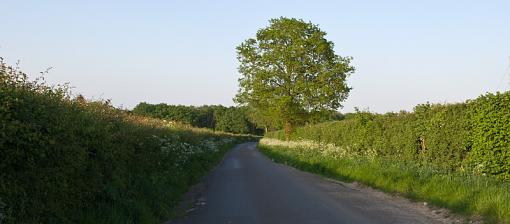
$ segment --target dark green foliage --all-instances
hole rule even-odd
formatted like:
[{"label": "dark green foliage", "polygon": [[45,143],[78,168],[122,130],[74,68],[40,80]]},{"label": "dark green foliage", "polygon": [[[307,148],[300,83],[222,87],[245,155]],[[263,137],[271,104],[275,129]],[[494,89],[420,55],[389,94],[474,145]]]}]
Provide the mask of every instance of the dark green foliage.
[{"label": "dark green foliage", "polygon": [[184,192],[214,165],[220,160],[224,152],[232,145],[248,138],[209,131],[181,128],[159,120],[133,116],[111,106],[106,102],[86,102],[80,97],[71,100],[65,88],[50,88],[45,85],[27,81],[25,74],[5,66],[2,61],[0,65],[0,223],[156,223],[173,215],[172,210]]},{"label": "dark green foliage", "polygon": [[[384,156],[412,161],[422,165],[429,165],[451,171],[467,171],[495,176],[501,179],[510,180],[510,92],[505,93],[487,94],[476,99],[465,103],[442,105],[425,104],[416,106],[413,112],[407,112],[380,114],[359,111],[354,114],[349,114],[343,121],[329,122],[297,128],[291,136],[293,140],[304,139],[332,143],[352,152],[357,152],[371,150],[380,156]],[[267,137],[285,139],[283,130],[266,134]]]},{"label": "dark green foliage", "polygon": [[226,132],[235,133],[261,133],[261,130],[255,128],[254,124],[249,121],[247,115],[245,108],[235,108],[237,107],[222,108],[221,107],[215,111],[214,115],[215,121],[215,125],[214,129]]},{"label": "dark green foliage", "polygon": [[207,128],[219,131],[243,134],[262,134],[263,130],[256,127],[250,120],[248,116],[247,109],[242,107],[225,107],[220,105],[202,106],[198,107],[178,105],[156,104],[150,104],[142,102],[135,107],[132,112],[135,114],[185,123],[195,127]]}]

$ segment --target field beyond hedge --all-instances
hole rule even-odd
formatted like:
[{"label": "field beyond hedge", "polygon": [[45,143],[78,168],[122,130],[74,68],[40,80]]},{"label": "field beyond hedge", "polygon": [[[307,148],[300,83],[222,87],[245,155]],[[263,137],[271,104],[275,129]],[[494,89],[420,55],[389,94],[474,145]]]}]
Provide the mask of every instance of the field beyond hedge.
[{"label": "field beyond hedge", "polygon": [[158,223],[174,215],[173,212],[183,193],[218,162],[229,148],[238,143],[252,139],[251,137],[182,127],[174,123],[132,115],[128,112],[114,108],[107,102],[87,102],[81,97],[72,98],[64,86],[50,87],[43,83],[28,80],[26,75],[0,62],[0,223]]}]

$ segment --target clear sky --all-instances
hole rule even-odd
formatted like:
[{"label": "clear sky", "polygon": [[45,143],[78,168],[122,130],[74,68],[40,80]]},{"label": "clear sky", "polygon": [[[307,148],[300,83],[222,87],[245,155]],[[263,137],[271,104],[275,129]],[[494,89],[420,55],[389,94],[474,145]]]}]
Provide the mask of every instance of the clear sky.
[{"label": "clear sky", "polygon": [[352,56],[357,72],[347,80],[353,89],[341,112],[351,112],[355,106],[377,112],[411,110],[416,104],[428,102],[434,103],[457,102],[476,97],[486,92],[510,90],[509,60],[510,52],[510,1],[453,1],[447,0],[409,1],[186,1],[40,1],[0,0],[2,10],[0,24],[0,55],[12,64],[19,60],[24,71],[35,76],[49,66],[55,67],[46,77],[49,83],[71,83],[76,93],[83,93],[86,97],[111,99],[114,105],[131,108],[139,102],[197,105],[210,104],[233,105],[232,99],[237,90],[238,73],[235,47],[247,38],[253,37],[258,29],[267,26],[269,19],[282,16],[299,18],[317,24],[328,33],[327,38],[334,42],[337,55]]}]

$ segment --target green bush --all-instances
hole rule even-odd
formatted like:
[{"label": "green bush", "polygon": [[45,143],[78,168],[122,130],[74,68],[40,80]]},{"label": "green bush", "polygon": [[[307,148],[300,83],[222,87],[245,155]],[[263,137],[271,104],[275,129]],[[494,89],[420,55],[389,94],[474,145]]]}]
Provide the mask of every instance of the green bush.
[{"label": "green bush", "polygon": [[[359,111],[341,121],[329,122],[297,128],[290,138],[294,140],[310,140],[327,143],[332,143],[354,154],[373,150],[377,155],[381,156],[408,160],[418,164],[432,166],[451,171],[468,171],[487,175],[491,175],[504,180],[510,180],[510,91],[505,93],[487,94],[476,99],[463,103],[442,105],[438,104],[425,104],[416,106],[413,112],[407,112],[380,114]],[[278,131],[265,134],[270,138],[285,139],[283,131]]]},{"label": "green bush", "polygon": [[227,149],[238,142],[248,140],[248,136],[240,136],[198,129],[183,128],[176,124],[132,115],[113,107],[107,102],[87,102],[81,97],[72,99],[65,87],[51,88],[42,83],[28,81],[25,74],[8,67],[0,60],[0,223],[156,223],[173,215],[172,211],[182,194],[214,165],[219,161]]},{"label": "green bush", "polygon": [[510,180],[510,92],[505,93],[487,94],[469,103],[471,119],[471,133],[472,149],[469,155],[469,159],[473,162],[477,171],[500,177],[500,178]]}]

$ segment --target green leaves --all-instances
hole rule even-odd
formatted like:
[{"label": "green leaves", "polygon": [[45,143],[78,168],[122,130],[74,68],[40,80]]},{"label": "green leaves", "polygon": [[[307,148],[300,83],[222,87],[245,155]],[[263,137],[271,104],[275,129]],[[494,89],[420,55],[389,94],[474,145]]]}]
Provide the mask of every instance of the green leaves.
[{"label": "green leaves", "polygon": [[[240,88],[234,100],[241,105],[246,105],[263,114],[266,118],[257,120],[267,120],[272,119],[281,124],[285,123],[298,124],[309,120],[314,114],[335,110],[341,106],[341,102],[347,98],[350,89],[345,82],[346,78],[354,72],[354,68],[350,64],[351,58],[337,56],[333,49],[333,43],[325,39],[326,33],[320,30],[318,26],[311,23],[307,23],[302,20],[281,17],[277,19],[271,19],[268,27],[258,30],[255,38],[248,39],[237,47],[237,54],[240,63],[239,70],[243,77],[239,79]],[[263,122],[267,125],[270,122]]]},{"label": "green leaves", "polygon": [[510,92],[500,93],[493,94],[489,93],[469,103],[472,130],[471,139],[473,146],[469,158],[473,165],[477,167],[479,172],[498,176],[499,178],[510,180]]},{"label": "green leaves", "polygon": [[[494,176],[503,180],[510,180],[510,92],[487,94],[465,103],[451,104],[424,104],[416,106],[413,112],[378,114],[360,111],[342,121],[326,123],[297,128],[291,136],[292,140],[307,139],[327,143],[332,143],[339,147],[355,152],[361,152],[369,150],[376,150],[379,155],[408,160],[414,163],[434,166],[450,172],[467,171],[483,175]],[[283,131],[268,133],[267,137],[283,138]]]}]

